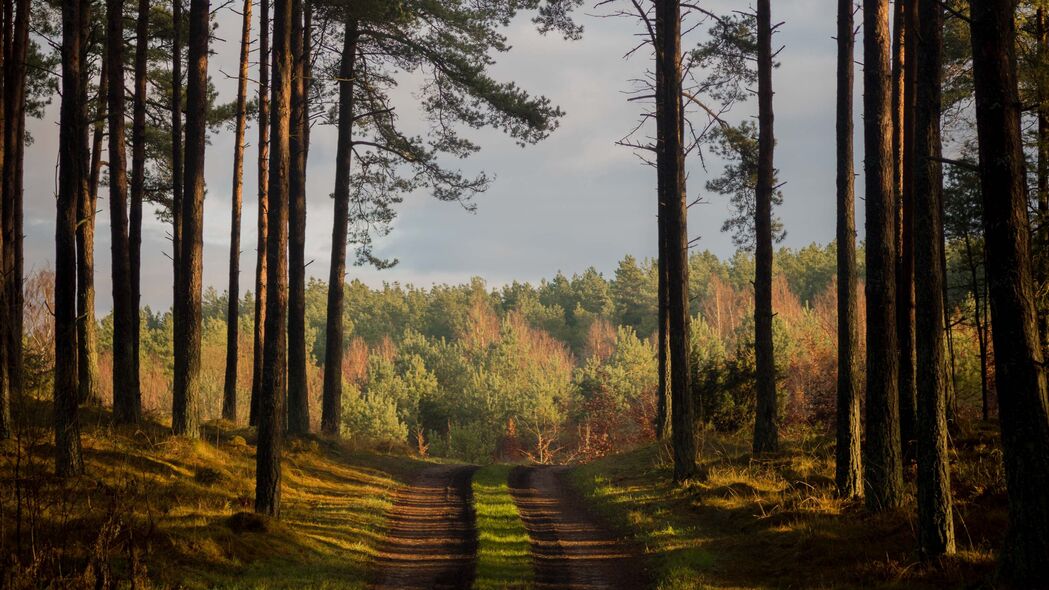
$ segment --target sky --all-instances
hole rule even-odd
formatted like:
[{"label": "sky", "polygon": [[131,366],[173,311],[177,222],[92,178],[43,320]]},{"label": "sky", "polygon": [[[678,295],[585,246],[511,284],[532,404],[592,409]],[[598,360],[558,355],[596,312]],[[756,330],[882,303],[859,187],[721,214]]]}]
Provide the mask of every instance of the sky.
[{"label": "sky", "polygon": [[[401,261],[392,270],[349,266],[347,280],[357,279],[376,287],[387,281],[426,287],[436,283],[460,283],[481,276],[492,288],[515,280],[537,281],[560,272],[570,275],[593,267],[610,277],[623,255],[651,258],[656,254],[655,173],[629,149],[614,144],[635,126],[643,106],[627,101],[631,81],[650,67],[650,57],[642,52],[623,58],[636,43],[637,24],[628,20],[601,18],[587,8],[576,16],[585,29],[581,41],[565,41],[557,35],[539,36],[527,18],[516,19],[506,31],[512,50],[498,56],[491,75],[547,97],[566,112],[558,128],[546,141],[523,148],[495,130],[468,133],[483,149],[465,162],[449,162],[469,172],[483,171],[496,178],[487,192],[476,197],[476,213],[457,204],[439,202],[423,191],[408,196],[400,206],[392,234],[377,241],[376,254]],[[776,210],[788,233],[781,245],[793,248],[833,241],[835,224],[834,133],[835,15],[832,4],[822,0],[784,0],[773,4],[773,20],[784,22],[773,43],[782,47],[774,75],[776,158],[785,203]],[[27,122],[34,141],[26,153],[25,233],[27,273],[53,266],[58,133],[58,97],[42,119]],[[204,230],[204,285],[225,291],[228,277],[234,132],[224,129],[212,136],[206,150]],[[312,130],[307,179],[307,276],[327,280],[330,261],[336,129],[319,124]],[[719,229],[731,212],[727,197],[706,193],[705,180],[720,173],[719,161],[688,160],[688,196],[704,200],[689,211],[689,234],[697,247],[727,258],[735,251],[730,236]],[[147,206],[143,226],[142,303],[156,310],[170,307],[172,289],[169,229]],[[237,70],[241,17],[227,7],[216,14],[218,26],[208,67],[223,102],[235,99]],[[254,280],[256,231],[256,127],[249,125],[245,161],[241,266],[241,290],[251,290]],[[96,303],[100,314],[111,309],[109,214],[106,189],[101,189],[96,228]],[[424,132],[414,111],[417,102],[412,80],[405,80],[392,97],[410,132]],[[862,237],[862,163],[861,120],[856,118],[858,225]],[[739,0],[708,0],[704,5],[720,13],[741,9]],[[736,120],[755,115],[756,104],[738,105],[730,115]],[[860,113],[861,83],[856,85],[856,113]],[[685,40],[685,47],[701,39],[698,33]]]}]

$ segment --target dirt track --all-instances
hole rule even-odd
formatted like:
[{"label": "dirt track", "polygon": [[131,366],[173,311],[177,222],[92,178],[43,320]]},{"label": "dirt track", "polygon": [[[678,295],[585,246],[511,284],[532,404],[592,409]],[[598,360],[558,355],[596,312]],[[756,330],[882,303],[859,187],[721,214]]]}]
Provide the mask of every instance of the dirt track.
[{"label": "dirt track", "polygon": [[433,466],[424,470],[409,487],[398,496],[390,517],[390,527],[379,550],[374,588],[383,590],[406,589],[467,589],[471,587],[474,577],[477,543],[472,503],[471,480],[475,467],[451,466]]},{"label": "dirt track", "polygon": [[536,587],[547,589],[639,589],[647,586],[642,563],[637,550],[588,515],[580,502],[569,493],[561,480],[566,469],[553,467],[518,467],[511,472],[509,483],[516,503],[530,535],[535,569]]}]

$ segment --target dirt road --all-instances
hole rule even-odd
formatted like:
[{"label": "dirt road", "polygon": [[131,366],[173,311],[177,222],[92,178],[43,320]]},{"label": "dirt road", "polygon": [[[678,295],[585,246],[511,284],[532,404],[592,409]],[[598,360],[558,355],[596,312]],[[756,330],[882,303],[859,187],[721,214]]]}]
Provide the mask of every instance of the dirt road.
[{"label": "dirt road", "polygon": [[472,504],[471,479],[475,468],[467,466],[432,466],[422,471],[416,479],[396,500],[390,518],[390,527],[379,549],[374,588],[383,590],[406,589],[467,589],[471,587],[474,577],[477,542]]},{"label": "dirt road", "polygon": [[536,587],[547,589],[641,589],[647,587],[643,564],[637,550],[587,514],[581,503],[568,492],[562,481],[565,469],[554,467],[519,467],[511,471],[509,485],[530,536],[535,567]]}]

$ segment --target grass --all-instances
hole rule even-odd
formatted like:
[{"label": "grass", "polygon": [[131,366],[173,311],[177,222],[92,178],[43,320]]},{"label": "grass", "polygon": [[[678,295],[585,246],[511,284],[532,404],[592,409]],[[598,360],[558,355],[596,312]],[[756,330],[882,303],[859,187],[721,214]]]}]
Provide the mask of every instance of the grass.
[{"label": "grass", "polygon": [[508,478],[512,466],[504,465],[489,465],[475,472],[472,485],[479,543],[474,587],[481,590],[490,589],[531,588],[533,580],[533,565],[530,550],[529,537],[509,489]]},{"label": "grass", "polygon": [[[394,494],[423,463],[406,458],[358,451],[340,443],[317,438],[288,440],[283,461],[283,510],[280,522],[244,514],[231,521],[232,515],[253,510],[255,453],[251,432],[217,424],[208,426],[205,441],[171,438],[165,426],[153,422],[135,430],[109,428],[107,415],[84,416],[83,440],[86,475],[64,481],[52,478],[51,441],[45,429],[24,430],[21,440],[0,443],[0,478],[6,482],[21,482],[21,486],[0,485],[0,556],[16,556],[13,579],[0,577],[0,585],[36,587],[36,580],[59,580],[78,587],[104,577],[164,588],[363,588],[368,581],[371,564]],[[18,504],[22,506],[20,544],[15,536]]]},{"label": "grass", "polygon": [[662,590],[709,588],[970,588],[988,581],[994,570],[993,549],[1000,541],[1005,525],[1004,482],[994,466],[1000,464],[994,441],[986,431],[956,441],[953,468],[958,554],[932,563],[920,563],[916,551],[913,467],[906,474],[911,495],[901,511],[869,516],[860,502],[839,500],[834,493],[832,444],[824,437],[810,437],[786,443],[783,452],[765,458],[750,455],[746,441],[708,435],[702,448],[701,477],[681,487],[671,483],[670,452],[661,445],[653,445],[576,468],[570,481],[610,521],[632,534],[652,558],[656,587]]}]

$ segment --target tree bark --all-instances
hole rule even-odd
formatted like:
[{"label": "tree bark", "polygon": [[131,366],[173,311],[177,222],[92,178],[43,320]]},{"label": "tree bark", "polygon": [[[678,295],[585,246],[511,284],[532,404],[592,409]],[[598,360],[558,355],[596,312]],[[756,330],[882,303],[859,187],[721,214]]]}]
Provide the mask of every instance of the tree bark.
[{"label": "tree bark", "polygon": [[238,79],[237,116],[235,135],[233,187],[232,192],[229,271],[227,323],[227,347],[222,414],[223,418],[232,422],[236,422],[237,400],[237,375],[239,352],[239,305],[240,301],[239,276],[241,218],[243,178],[244,134],[245,136],[248,67],[251,37],[250,39],[252,0],[245,0],[242,11],[243,17],[239,75]]},{"label": "tree bark", "polygon": [[81,404],[101,405],[102,401],[97,394],[98,370],[98,359],[95,306],[94,267],[94,239],[98,190],[102,165],[102,157],[109,78],[109,62],[103,55],[95,107],[89,169],[88,190],[79,195],[76,237],[77,249],[77,333],[78,365],[78,399]]},{"label": "tree bark", "polygon": [[269,145],[269,0],[260,0],[259,65],[259,115],[258,119],[259,137],[258,160],[257,254],[255,278],[256,293],[253,338],[253,358],[252,383],[249,416],[249,425],[257,426],[258,403],[262,382],[263,356],[265,333],[265,319],[267,295],[267,262]]},{"label": "tree bark", "polygon": [[[655,429],[657,439],[664,441],[671,431],[670,416],[669,349],[669,289],[667,271],[668,248],[667,243],[667,227],[668,207],[671,200],[667,194],[666,167],[657,165],[657,237],[658,241],[657,280],[657,315],[658,323],[657,334],[658,392]],[[655,83],[657,90],[664,85],[664,62],[657,56],[655,67]],[[657,124],[657,147],[666,142],[662,135],[663,126]],[[655,106],[657,122],[662,116],[661,101],[657,100]],[[657,18],[657,31],[661,30],[661,23]],[[659,39],[653,39],[653,44],[658,43]]]},{"label": "tree bark", "polygon": [[1036,290],[1040,295],[1038,307],[1039,329],[1044,356],[1046,347],[1049,347],[1049,267],[1049,82],[1046,78],[1046,70],[1049,66],[1049,18],[1044,7],[1039,7],[1036,12],[1037,26],[1037,65],[1040,72],[1036,75],[1038,156],[1037,161],[1037,210],[1036,225],[1038,229],[1036,236]]},{"label": "tree bark", "polygon": [[275,0],[273,17],[273,54],[271,126],[273,133],[270,149],[269,188],[269,237],[267,245],[267,301],[263,377],[259,401],[258,447],[257,454],[255,511],[279,518],[281,505],[281,452],[285,422],[285,404],[287,365],[287,327],[288,297],[287,263],[289,188],[291,161],[290,145],[292,78],[293,72],[291,24],[292,14],[291,0]]},{"label": "tree bark", "polygon": [[0,134],[6,146],[0,153],[0,159],[6,159],[6,163],[0,165],[3,187],[0,191],[6,197],[6,205],[2,208],[3,230],[2,248],[6,282],[8,313],[5,321],[9,326],[7,333],[8,343],[6,348],[7,376],[11,392],[19,396],[23,389],[23,349],[22,338],[23,316],[23,200],[26,82],[26,56],[29,43],[29,29],[31,8],[29,0],[17,0],[13,22],[8,21],[5,35],[11,35],[6,40],[8,56],[2,69],[6,77],[7,91],[2,94],[6,102],[3,112],[7,123]]},{"label": "tree bark", "polygon": [[130,194],[129,260],[130,270],[132,335],[133,343],[131,374],[131,389],[128,397],[141,415],[140,341],[141,261],[141,236],[146,157],[146,132],[145,123],[147,94],[150,0],[139,0],[136,27],[136,42],[133,114],[132,125],[132,170]]},{"label": "tree bark", "polygon": [[1044,361],[1038,335],[1032,272],[1024,157],[1021,133],[1015,45],[1015,3],[1009,0],[974,0],[971,4],[971,31],[984,229],[986,240],[985,256],[992,316],[997,390],[1010,519],[1006,540],[1000,555],[1000,574],[1017,587],[1038,587],[1049,578],[1049,483],[1049,406]]},{"label": "tree bark", "polygon": [[127,207],[127,195],[128,189],[126,169],[123,12],[123,0],[107,0],[107,20],[106,59],[108,63],[110,80],[108,91],[109,159],[109,191],[112,261],[112,280],[114,331],[113,338],[113,398],[114,418],[119,423],[133,423],[139,420],[140,408],[132,396],[134,360],[134,318],[131,297],[131,278]]},{"label": "tree bark", "polygon": [[855,37],[854,32],[854,0],[838,0],[837,51],[837,113],[836,130],[837,152],[836,182],[837,186],[837,220],[838,358],[836,438],[836,485],[839,496],[847,499],[862,496],[860,398],[860,389],[857,352],[859,348],[855,214],[853,132],[853,94]]},{"label": "tree bark", "polygon": [[901,101],[899,107],[894,109],[894,125],[897,125],[897,164],[898,172],[896,225],[896,240],[898,256],[896,262],[896,323],[899,360],[898,383],[900,435],[904,461],[914,460],[916,447],[916,379],[913,224],[914,176],[914,161],[915,91],[917,83],[917,54],[918,0],[907,0],[896,4],[903,7],[895,12],[898,19],[902,18],[901,35],[897,42],[902,58],[901,69],[894,77],[894,83],[899,83],[899,90],[894,89],[894,99]]},{"label": "tree bark", "polygon": [[989,393],[988,370],[988,354],[986,320],[983,313],[984,307],[984,299],[978,273],[978,269],[976,257],[968,230],[964,237],[966,253],[970,274],[971,287],[974,298],[974,317],[980,361],[981,395],[981,404],[982,418],[985,422],[989,420]]},{"label": "tree bark", "polygon": [[182,93],[183,84],[182,69],[182,44],[183,0],[173,0],[172,14],[174,26],[173,35],[172,70],[172,165],[171,173],[172,193],[171,215],[172,225],[173,304],[172,308],[173,332],[178,332],[182,307],[178,304],[182,254],[182,229],[183,173],[183,154]]},{"label": "tree bark", "polygon": [[674,452],[674,478],[676,482],[682,482],[694,476],[696,471],[696,454],[694,434],[694,404],[690,389],[689,354],[690,322],[689,307],[687,209],[686,199],[682,126],[683,118],[681,99],[681,24],[680,5],[677,0],[658,0],[656,7],[657,28],[656,59],[661,60],[664,74],[656,98],[660,103],[660,116],[657,125],[661,127],[662,143],[657,149],[658,164],[666,180],[666,195],[671,199],[667,207],[667,238],[668,308],[671,384],[672,437]]},{"label": "tree bark", "polygon": [[[10,407],[11,395],[9,379],[9,345],[12,339],[10,335],[11,328],[9,319],[10,309],[8,301],[6,283],[0,280],[0,440],[11,437],[11,422]],[[0,97],[6,97],[5,75],[6,67],[5,55],[7,51],[6,22],[5,11],[0,10]],[[0,219],[8,214],[6,183],[0,181]],[[0,100],[0,138],[6,138],[5,100]],[[6,140],[0,140],[0,178],[6,178],[5,155]],[[4,232],[0,228],[0,261],[7,248]]]},{"label": "tree bark", "polygon": [[177,299],[174,304],[181,309],[175,327],[175,371],[173,405],[173,429],[176,434],[195,438],[199,437],[200,409],[201,296],[204,182],[204,166],[206,139],[207,75],[210,6],[208,0],[191,0],[189,17],[189,40],[187,61],[185,162],[183,187],[186,191],[183,196],[181,220],[182,230],[182,248]]},{"label": "tree bark", "polygon": [[759,135],[755,213],[756,248],[755,253],[755,342],[756,364],[756,414],[753,445],[754,453],[774,452],[779,448],[776,376],[773,336],[772,274],[773,260],[772,225],[772,201],[774,188],[774,122],[772,76],[772,33],[770,0],[757,0],[758,93],[759,111]]},{"label": "tree bark", "polygon": [[915,274],[924,278],[916,282],[915,303],[923,312],[916,317],[916,361],[924,369],[917,374],[917,451],[918,465],[917,488],[919,553],[926,559],[954,553],[955,545],[947,440],[947,383],[945,349],[944,296],[945,273],[941,261],[944,244],[942,212],[942,178],[940,121],[942,106],[942,64],[943,22],[942,7],[939,0],[920,0],[916,49],[916,93],[913,155],[914,189],[914,254]]},{"label": "tree bark", "polygon": [[76,328],[76,277],[77,271],[75,233],[77,206],[81,194],[87,190],[87,123],[84,105],[82,66],[83,47],[86,40],[89,4],[83,0],[68,0],[62,4],[62,93],[60,115],[59,186],[56,209],[56,232],[54,312],[55,316],[54,423],[56,474],[61,477],[83,473],[78,406]]},{"label": "tree bark", "polygon": [[346,21],[339,76],[340,82],[338,136],[335,171],[334,206],[334,219],[332,235],[332,254],[327,299],[325,360],[321,426],[324,433],[336,437],[341,431],[342,373],[345,334],[343,321],[346,257],[350,192],[350,173],[352,162],[353,121],[355,106],[354,81],[356,70],[357,22],[351,16]]},{"label": "tree bark", "polygon": [[902,477],[897,380],[899,360],[896,334],[895,239],[896,210],[894,197],[889,53],[888,0],[864,0],[864,131],[865,153],[866,234],[867,370],[866,447],[863,459],[866,503],[871,511],[894,509],[902,502]]},{"label": "tree bark", "polygon": [[305,340],[305,234],[306,214],[305,191],[306,170],[305,149],[305,129],[307,122],[304,99],[305,95],[303,49],[304,45],[302,0],[292,0],[291,45],[293,68],[291,103],[291,125],[290,146],[291,152],[289,222],[289,257],[288,264],[289,284],[288,307],[288,429],[291,434],[302,434],[309,431],[309,420]]}]

